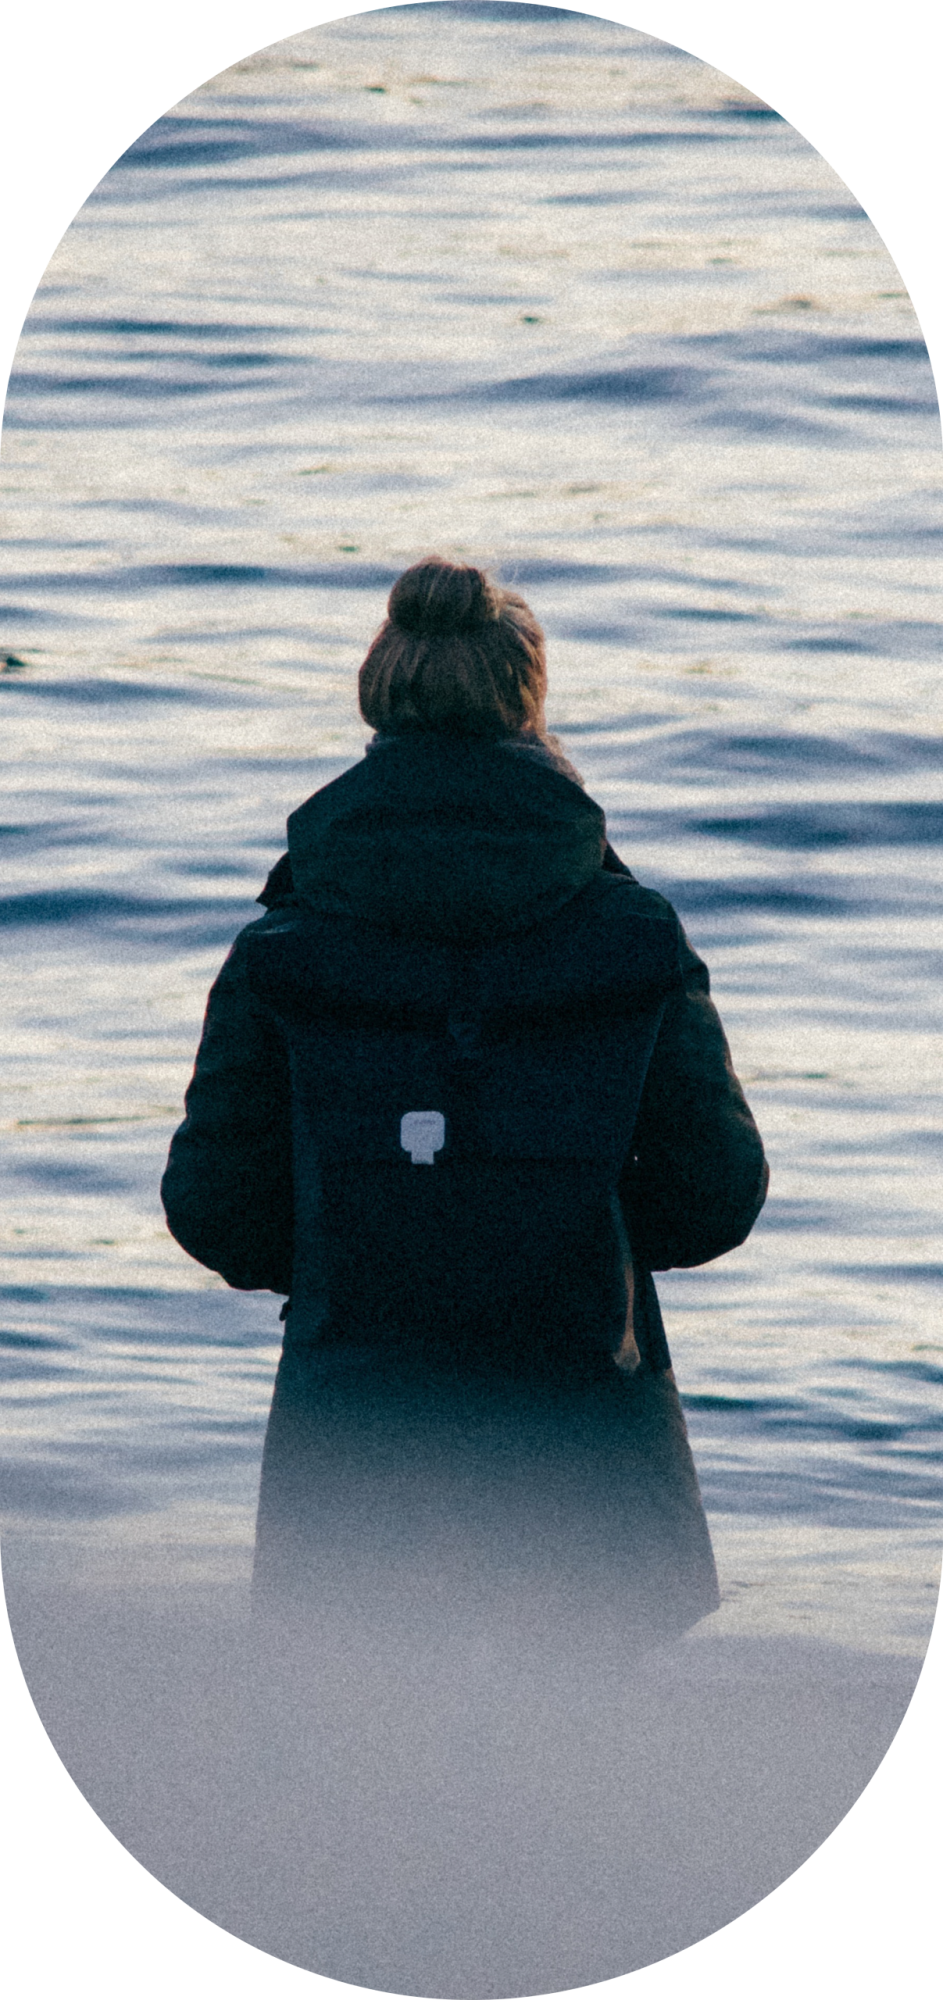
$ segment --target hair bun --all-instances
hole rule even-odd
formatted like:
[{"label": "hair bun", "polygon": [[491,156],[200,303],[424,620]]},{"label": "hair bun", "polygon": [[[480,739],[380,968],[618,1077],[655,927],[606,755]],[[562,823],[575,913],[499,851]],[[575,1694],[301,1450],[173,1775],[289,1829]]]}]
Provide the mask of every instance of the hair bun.
[{"label": "hair bun", "polygon": [[470,631],[494,621],[499,616],[499,606],[492,585],[484,572],[470,565],[457,564],[435,556],[413,566],[398,579],[388,600],[388,614],[391,622],[405,632],[420,635],[443,635]]}]

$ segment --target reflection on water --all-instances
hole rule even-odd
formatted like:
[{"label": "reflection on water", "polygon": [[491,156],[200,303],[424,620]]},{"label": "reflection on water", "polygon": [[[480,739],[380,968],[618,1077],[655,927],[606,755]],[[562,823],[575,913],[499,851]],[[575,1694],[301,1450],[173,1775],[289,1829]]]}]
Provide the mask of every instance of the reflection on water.
[{"label": "reflection on water", "polygon": [[[0,593],[0,688],[8,771],[0,913],[7,966],[2,1344],[11,1435],[3,1470],[7,1588],[31,1683],[93,1797],[106,1782],[91,1715],[70,1711],[69,1685],[110,1674],[115,1738],[137,1783],[99,1806],[140,1855],[223,1922],[323,1970],[414,1991],[528,1991],[607,1976],[688,1942],[764,1893],[834,1825],[888,1741],[925,1643],[936,1595],[943,1360],[935,1047],[943,764],[938,632],[939,432],[928,358],[898,273],[850,194],[797,134],[729,80],[643,35],[583,16],[452,5],[369,15],[303,34],[234,67],[142,135],[87,203],[53,260],[24,331],[6,417],[4,488],[10,532]],[[722,1606],[675,1651],[615,1686],[601,1654],[581,1709],[583,1666],[558,1634],[559,1687],[538,1713],[506,1620],[426,1671],[402,1641],[400,1761],[403,1852],[421,1855],[409,1880],[371,1842],[384,1814],[364,1774],[389,1704],[368,1621],[348,1605],[316,1653],[336,1735],[286,1731],[296,1763],[282,1778],[274,1737],[245,1784],[284,1784],[303,1826],[305,1785],[334,1799],[335,1855],[359,1853],[386,1885],[357,1934],[338,1868],[322,1906],[285,1857],[275,1902],[255,1904],[259,1853],[217,1882],[206,1823],[237,1809],[222,1713],[202,1741],[202,1795],[138,1638],[180,1620],[177,1715],[242,1652],[258,1483],[280,1331],[274,1299],[228,1293],[166,1237],[156,1192],[212,976],[284,843],[285,814],[362,753],[354,673],[398,569],[432,546],[493,561],[532,601],[551,643],[551,722],[606,809],[611,840],[642,880],[669,894],[711,968],[717,999],[772,1161],[772,1194],[749,1243],[715,1266],[658,1280],[720,1576]],[[739,1833],[681,1929],[654,1889],[733,1785]],[[499,1656],[514,1673],[519,1815],[475,1740]],[[449,1906],[453,1972],[417,1941],[420,1908]],[[487,1956],[471,1916],[486,1895],[522,1951]],[[164,1774],[134,1765],[134,1714],[142,1699]],[[761,1815],[767,1752],[788,1800],[775,1833]],[[701,1789],[687,1816],[661,1809],[686,1759]],[[536,1855],[532,1905],[512,1898],[509,1853]],[[671,1687],[679,1763],[664,1766],[664,1688]],[[621,1718],[603,1755],[588,1719],[606,1706]],[[619,1817],[635,1784],[644,1855]],[[796,1698],[761,1693],[770,1659]],[[821,1728],[801,1708],[813,1676]],[[460,1798],[445,1772],[477,1770]],[[636,1868],[625,1917],[625,1840]]]}]

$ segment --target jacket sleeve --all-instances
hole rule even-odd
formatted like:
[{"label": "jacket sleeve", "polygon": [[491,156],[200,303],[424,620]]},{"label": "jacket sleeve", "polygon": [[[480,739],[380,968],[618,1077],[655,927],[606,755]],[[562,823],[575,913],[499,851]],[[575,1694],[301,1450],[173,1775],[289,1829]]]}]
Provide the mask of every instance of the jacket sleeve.
[{"label": "jacket sleeve", "polygon": [[[210,992],[193,1077],[185,1098],[186,1118],[173,1137],[161,1192],[169,1229],[178,1242],[195,1259],[218,1273],[233,1287],[288,1293],[291,1287],[292,1245],[291,1100],[288,1058],[276,1024],[255,999],[248,982],[248,949],[242,932]],[[267,924],[264,917],[249,932]]]},{"label": "jacket sleeve", "polygon": [[630,1156],[619,1185],[633,1252],[638,1262],[655,1271],[709,1262],[745,1241],[765,1199],[769,1176],[762,1141],[734,1070],[721,1022],[710,996],[708,970],[681,933],[682,985],[669,998],[646,1079]]}]

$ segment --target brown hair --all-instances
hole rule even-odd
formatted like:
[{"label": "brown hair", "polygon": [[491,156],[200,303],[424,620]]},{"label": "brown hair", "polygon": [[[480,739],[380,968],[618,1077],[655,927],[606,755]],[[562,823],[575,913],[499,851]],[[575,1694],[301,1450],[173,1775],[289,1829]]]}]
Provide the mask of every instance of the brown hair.
[{"label": "brown hair", "polygon": [[432,555],[407,570],[395,583],[388,602],[388,616],[371,645],[359,674],[360,709],[366,721],[381,732],[400,730],[435,731],[484,738],[513,734],[536,723],[547,683],[543,631],[521,596],[497,584],[476,567]]}]

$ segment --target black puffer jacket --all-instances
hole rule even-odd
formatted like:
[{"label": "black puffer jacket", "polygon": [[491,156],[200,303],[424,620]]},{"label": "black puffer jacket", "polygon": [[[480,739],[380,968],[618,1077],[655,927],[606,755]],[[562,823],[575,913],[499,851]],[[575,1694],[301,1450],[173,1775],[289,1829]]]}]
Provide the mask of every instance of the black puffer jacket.
[{"label": "black puffer jacket", "polygon": [[[404,736],[376,741],[363,761],[311,797],[289,820],[289,852],[274,868],[261,898],[268,913],[239,936],[211,992],[184,1121],[174,1137],[161,1189],[169,1227],[183,1248],[235,1287],[290,1293],[292,1286],[291,1100],[287,1056],[272,1019],[250,990],[246,939],[282,921],[285,909],[300,904],[353,917],[373,931],[474,945],[529,929],[562,909],[603,868],[633,879],[607,844],[604,817],[563,759],[531,738],[486,745],[431,736]],[[633,1146],[620,1189],[638,1278],[640,1272],[706,1263],[744,1241],[765,1199],[768,1173],[758,1132],[734,1072],[704,964],[682,937],[683,986],[670,997],[647,1076]],[[638,885],[638,899],[664,913],[664,899]]]}]

